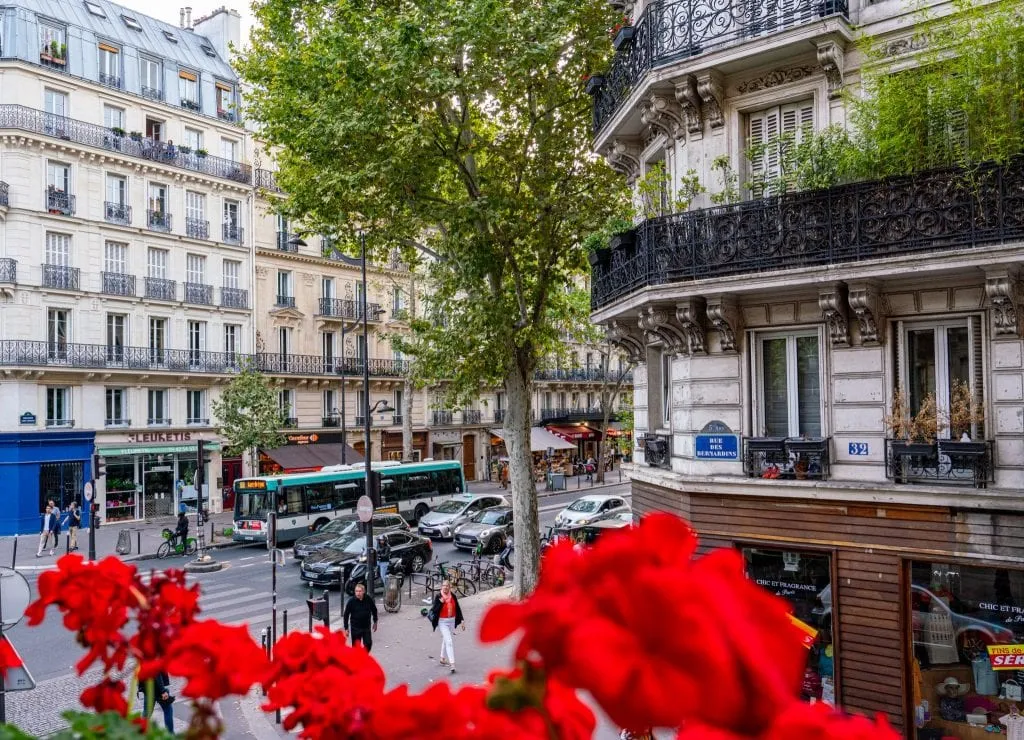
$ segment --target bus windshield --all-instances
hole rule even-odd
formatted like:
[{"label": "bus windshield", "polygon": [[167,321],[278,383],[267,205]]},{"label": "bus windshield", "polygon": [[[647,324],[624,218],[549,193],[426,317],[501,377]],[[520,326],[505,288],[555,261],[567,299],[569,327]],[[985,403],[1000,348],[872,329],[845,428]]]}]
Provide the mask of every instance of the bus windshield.
[{"label": "bus windshield", "polygon": [[267,513],[273,510],[273,494],[269,492],[246,492],[242,493],[236,493],[235,504],[235,518],[247,518],[266,519]]}]

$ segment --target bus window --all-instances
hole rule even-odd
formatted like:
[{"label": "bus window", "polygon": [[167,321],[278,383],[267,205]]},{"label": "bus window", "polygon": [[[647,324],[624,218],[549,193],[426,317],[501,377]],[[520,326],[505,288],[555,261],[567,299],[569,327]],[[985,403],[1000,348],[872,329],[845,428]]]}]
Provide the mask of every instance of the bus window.
[{"label": "bus window", "polygon": [[389,504],[397,503],[400,499],[400,487],[396,484],[396,480],[391,478],[381,479],[380,502],[382,505],[386,503]]},{"label": "bus window", "polygon": [[346,481],[334,485],[334,492],[335,508],[341,509],[355,506],[362,492],[356,481]]},{"label": "bus window", "polygon": [[284,489],[284,496],[279,498],[278,511],[278,515],[300,515],[305,513],[303,491],[301,488],[293,486]]},{"label": "bus window", "polygon": [[253,518],[262,520],[266,518],[266,514],[272,509],[273,493],[266,491],[260,492],[236,492],[234,510],[236,519]]},{"label": "bus window", "polygon": [[307,485],[305,491],[307,505],[310,512],[319,512],[330,511],[334,509],[333,490],[330,482],[311,485]]}]

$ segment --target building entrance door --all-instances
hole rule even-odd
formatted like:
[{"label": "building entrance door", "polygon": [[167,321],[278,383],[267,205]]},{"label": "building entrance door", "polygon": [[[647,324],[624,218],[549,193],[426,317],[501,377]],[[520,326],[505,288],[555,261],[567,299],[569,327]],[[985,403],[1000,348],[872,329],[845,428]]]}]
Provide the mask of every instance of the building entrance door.
[{"label": "building entrance door", "polygon": [[476,459],[475,446],[476,436],[472,434],[468,434],[463,436],[463,445],[462,449],[463,455],[463,460],[464,476],[467,482],[476,480]]},{"label": "building entrance door", "polygon": [[143,518],[148,519],[157,517],[172,516],[174,512],[174,475],[173,460],[168,460],[147,464],[144,475],[143,502]]}]

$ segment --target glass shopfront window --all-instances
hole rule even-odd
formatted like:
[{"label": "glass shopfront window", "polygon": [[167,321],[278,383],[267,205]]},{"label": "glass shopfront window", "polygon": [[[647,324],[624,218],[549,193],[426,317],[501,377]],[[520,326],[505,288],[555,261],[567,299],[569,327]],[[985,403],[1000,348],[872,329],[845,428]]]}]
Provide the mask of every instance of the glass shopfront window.
[{"label": "glass shopfront window", "polygon": [[808,661],[802,686],[802,699],[836,705],[835,671],[834,620],[832,605],[831,558],[829,554],[778,549],[743,547],[742,551],[748,577],[762,587],[787,601],[792,606],[793,614],[807,634]]},{"label": "glass shopfront window", "polygon": [[918,738],[955,738],[971,740],[1002,732],[1012,738],[1024,736],[1024,719],[1015,710],[1024,700],[1024,571],[934,562],[912,562],[909,605],[913,639],[913,706]]},{"label": "glass shopfront window", "polygon": [[136,508],[137,486],[135,458],[110,458],[106,459],[105,498],[105,522],[112,522],[137,519]]}]

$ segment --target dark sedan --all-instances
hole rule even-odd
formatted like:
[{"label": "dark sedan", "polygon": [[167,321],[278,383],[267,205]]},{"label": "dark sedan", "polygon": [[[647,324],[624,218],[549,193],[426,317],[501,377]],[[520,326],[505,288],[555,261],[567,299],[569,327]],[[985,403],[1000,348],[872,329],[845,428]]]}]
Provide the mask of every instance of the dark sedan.
[{"label": "dark sedan", "polygon": [[[300,538],[293,544],[293,552],[296,562],[321,550],[340,537],[359,531],[359,520],[355,514],[346,514],[337,517],[313,533]],[[386,531],[396,529],[410,530],[410,526],[399,514],[391,513],[378,513],[373,516],[373,525],[374,531]]]},{"label": "dark sedan", "polygon": [[[302,580],[318,586],[330,586],[339,585],[343,580],[347,580],[353,568],[361,561],[365,562],[365,536],[357,532],[341,537],[319,552],[309,556],[303,562],[300,568],[300,576]],[[393,530],[382,535],[388,539],[392,559],[400,559],[406,572],[420,572],[433,556],[432,545],[429,539],[410,532]]]},{"label": "dark sedan", "polygon": [[473,516],[470,520],[456,527],[453,534],[453,541],[456,548],[474,550],[478,545],[482,545],[483,552],[488,553],[499,552],[504,546],[506,539],[513,534],[513,515],[511,506],[499,506],[492,508],[486,509]]}]

